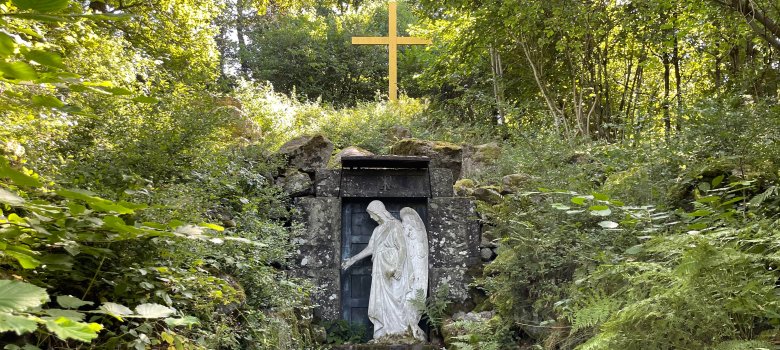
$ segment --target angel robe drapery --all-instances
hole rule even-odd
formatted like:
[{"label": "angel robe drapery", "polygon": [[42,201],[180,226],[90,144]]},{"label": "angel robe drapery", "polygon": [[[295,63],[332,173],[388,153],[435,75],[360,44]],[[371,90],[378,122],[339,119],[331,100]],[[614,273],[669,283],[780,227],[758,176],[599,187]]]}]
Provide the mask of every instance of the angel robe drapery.
[{"label": "angel robe drapery", "polygon": [[[369,299],[368,316],[374,326],[374,340],[386,335],[399,334],[406,332],[407,326],[405,311],[405,298],[407,281],[403,277],[407,272],[407,257],[401,253],[406,251],[406,242],[404,236],[404,228],[401,222],[397,220],[390,220],[375,228],[371,238],[374,251],[372,258],[372,281]],[[397,271],[400,278],[395,278],[390,272]]]}]

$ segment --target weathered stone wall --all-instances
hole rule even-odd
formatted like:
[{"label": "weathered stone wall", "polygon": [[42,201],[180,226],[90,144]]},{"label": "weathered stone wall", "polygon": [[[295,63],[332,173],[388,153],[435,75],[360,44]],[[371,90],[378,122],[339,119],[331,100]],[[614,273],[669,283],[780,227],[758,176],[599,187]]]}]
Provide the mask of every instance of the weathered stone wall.
[{"label": "weathered stone wall", "polygon": [[414,170],[386,170],[318,169],[315,174],[313,188],[314,196],[297,198],[295,202],[299,212],[298,221],[305,225],[305,234],[298,239],[299,248],[296,255],[295,275],[309,279],[317,288],[312,301],[318,305],[314,316],[324,320],[338,320],[341,316],[340,288],[341,284],[341,229],[342,198],[380,198],[385,197],[404,198],[427,198],[428,228],[430,255],[430,293],[434,294],[442,285],[448,285],[450,300],[460,305],[468,305],[470,297],[468,284],[472,282],[472,271],[481,267],[479,223],[472,199],[454,196],[452,170],[444,167]]}]

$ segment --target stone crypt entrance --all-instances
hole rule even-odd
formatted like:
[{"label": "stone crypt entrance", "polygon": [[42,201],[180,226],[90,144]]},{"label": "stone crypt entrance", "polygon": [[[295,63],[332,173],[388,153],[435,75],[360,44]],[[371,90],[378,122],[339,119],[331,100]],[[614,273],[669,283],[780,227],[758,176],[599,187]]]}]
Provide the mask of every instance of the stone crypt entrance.
[{"label": "stone crypt entrance", "polygon": [[310,280],[316,288],[313,294],[315,322],[343,320],[366,325],[369,333],[373,327],[366,315],[371,287],[371,259],[367,258],[357,262],[344,273],[341,269],[342,262],[365,248],[377,224],[366,212],[367,205],[373,200],[381,200],[391,215],[398,219],[400,208],[411,207],[424,222],[428,241],[428,295],[433,295],[443,285],[448,286],[450,302],[461,304],[469,302],[469,270],[480,265],[479,252],[480,237],[478,220],[473,199],[454,196],[453,186],[453,170],[445,168],[430,168],[430,158],[401,156],[344,156],[341,161],[341,169],[316,169],[313,196],[298,197],[294,201],[299,213],[297,220],[305,225],[304,234],[298,238],[297,265],[290,273]]},{"label": "stone crypt entrance", "polygon": [[[372,275],[372,266],[371,259],[367,258],[360,261],[341,274],[341,285],[342,319],[351,323],[364,324],[367,330],[371,329],[372,325],[367,316]],[[343,200],[342,207],[342,221],[341,254],[342,260],[346,260],[361,251],[366,247],[377,224],[369,215],[366,210],[369,203],[372,199],[352,198]],[[395,218],[400,220],[400,210],[404,207],[409,207],[415,210],[426,223],[427,221],[427,198],[381,198],[387,209]]]}]

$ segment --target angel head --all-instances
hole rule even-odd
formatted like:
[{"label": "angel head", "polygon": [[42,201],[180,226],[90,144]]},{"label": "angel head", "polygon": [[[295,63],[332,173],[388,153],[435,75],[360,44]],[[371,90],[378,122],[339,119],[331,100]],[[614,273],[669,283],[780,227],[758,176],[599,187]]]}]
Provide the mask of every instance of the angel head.
[{"label": "angel head", "polygon": [[367,211],[372,219],[381,224],[395,219],[392,216],[386,209],[384,205],[381,201],[375,200],[367,206]]}]

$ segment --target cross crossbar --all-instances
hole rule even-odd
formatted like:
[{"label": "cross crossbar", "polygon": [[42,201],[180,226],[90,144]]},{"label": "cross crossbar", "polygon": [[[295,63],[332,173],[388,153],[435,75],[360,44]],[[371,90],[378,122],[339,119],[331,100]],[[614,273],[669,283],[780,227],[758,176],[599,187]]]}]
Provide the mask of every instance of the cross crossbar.
[{"label": "cross crossbar", "polygon": [[397,101],[397,45],[428,45],[433,42],[428,39],[413,37],[397,37],[397,3],[394,1],[390,1],[388,10],[389,32],[387,37],[352,37],[352,45],[388,45],[389,57],[389,101]]}]

